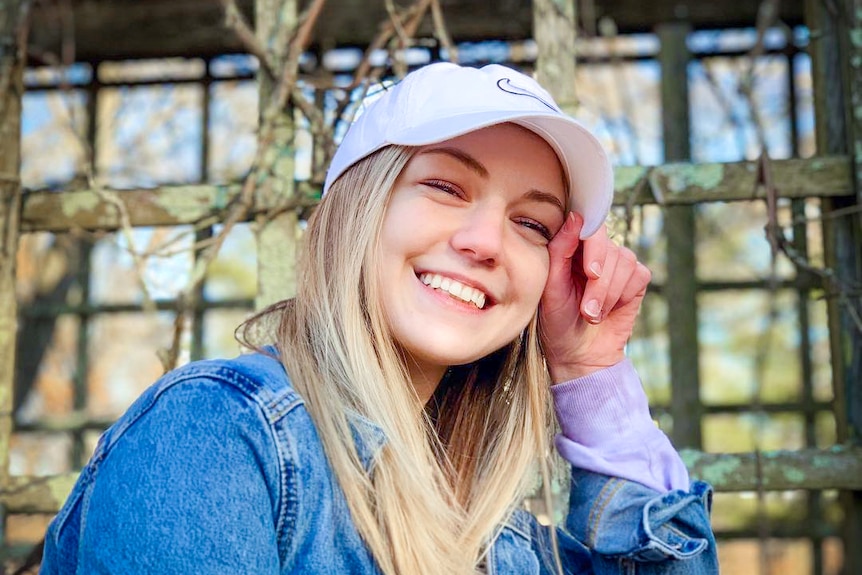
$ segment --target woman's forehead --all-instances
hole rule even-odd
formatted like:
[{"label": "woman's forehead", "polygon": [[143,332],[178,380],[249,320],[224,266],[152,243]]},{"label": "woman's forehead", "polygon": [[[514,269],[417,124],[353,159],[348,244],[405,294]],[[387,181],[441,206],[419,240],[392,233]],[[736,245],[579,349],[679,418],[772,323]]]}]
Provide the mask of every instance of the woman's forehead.
[{"label": "woman's forehead", "polygon": [[525,127],[511,123],[504,123],[482,128],[439,143],[430,144],[419,148],[411,162],[419,158],[429,160],[446,158],[459,163],[480,177],[488,178],[493,170],[501,170],[519,176],[529,176],[541,183],[539,187],[558,198],[564,210],[568,208],[568,192],[566,175],[559,158],[553,148],[539,135]]}]

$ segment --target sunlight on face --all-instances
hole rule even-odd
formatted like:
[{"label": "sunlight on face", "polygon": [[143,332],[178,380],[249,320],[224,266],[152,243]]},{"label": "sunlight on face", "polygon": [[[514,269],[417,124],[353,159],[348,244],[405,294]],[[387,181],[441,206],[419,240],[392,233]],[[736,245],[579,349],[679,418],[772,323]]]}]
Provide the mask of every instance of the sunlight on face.
[{"label": "sunlight on face", "polygon": [[547,244],[565,220],[565,193],[563,172],[555,153],[538,135],[512,124],[501,124],[423,148],[411,160],[395,184],[383,223],[380,242],[381,268],[378,275],[385,311],[394,339],[408,357],[410,375],[436,382],[448,366],[472,362],[510,343],[526,327],[536,310],[547,278],[549,261]]}]

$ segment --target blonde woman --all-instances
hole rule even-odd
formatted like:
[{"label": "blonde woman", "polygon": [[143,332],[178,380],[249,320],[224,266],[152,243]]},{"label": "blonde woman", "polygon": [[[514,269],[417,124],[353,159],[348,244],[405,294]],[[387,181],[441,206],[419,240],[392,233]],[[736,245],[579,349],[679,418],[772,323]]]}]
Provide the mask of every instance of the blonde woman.
[{"label": "blonde woman", "polygon": [[[612,197],[612,170],[597,139],[558,109],[549,95],[531,79],[506,67],[467,68],[435,63],[409,75],[365,110],[347,133],[328,172],[323,201],[309,223],[295,296],[246,324],[272,344],[236,359],[193,363],[165,376],[143,395],[104,436],[47,536],[42,573],[186,574],[382,573],[386,575],[589,573],[717,573],[715,542],[709,524],[710,489],[690,480],[676,452],[650,419],[643,390],[623,351],[651,275],[633,253],[610,242],[603,225]],[[558,452],[573,465],[571,496],[564,524],[547,529],[519,507],[539,471],[547,479],[554,411],[562,432],[554,439]]]}]

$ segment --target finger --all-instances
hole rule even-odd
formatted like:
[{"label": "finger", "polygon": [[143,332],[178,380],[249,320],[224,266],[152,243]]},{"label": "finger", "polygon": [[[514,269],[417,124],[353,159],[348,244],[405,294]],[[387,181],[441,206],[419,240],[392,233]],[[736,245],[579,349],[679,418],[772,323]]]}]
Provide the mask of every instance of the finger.
[{"label": "finger", "polygon": [[584,223],[583,219],[580,215],[573,212],[569,212],[561,228],[554,236],[548,245],[548,249],[552,260],[557,259],[571,259],[577,249],[580,242],[579,235]]},{"label": "finger", "polygon": [[579,235],[583,224],[583,219],[570,212],[561,228],[548,245],[549,259],[549,272],[545,292],[550,291],[552,296],[558,291],[569,291],[572,281],[572,259],[577,250],[580,243]]},{"label": "finger", "polygon": [[598,279],[604,272],[606,256],[609,250],[610,239],[609,239],[606,226],[602,224],[598,231],[589,237],[583,240],[583,259],[584,271],[587,276],[592,279]]},{"label": "finger", "polygon": [[619,256],[618,250],[611,250],[606,253],[604,261],[604,268],[602,274],[599,278],[588,280],[585,287],[581,303],[581,312],[584,318],[591,323],[600,323],[602,315],[604,303],[608,293],[611,281],[615,274],[615,270]]},{"label": "finger", "polygon": [[617,251],[617,258],[613,276],[608,283],[608,289],[602,307],[602,317],[604,317],[610,312],[615,309],[620,301],[623,294],[628,289],[634,278],[633,277],[637,269],[638,262],[635,253],[628,248],[613,246],[612,251]]},{"label": "finger", "polygon": [[633,273],[630,280],[626,286],[617,303],[617,307],[622,307],[627,305],[633,301],[638,299],[642,299],[645,295],[651,278],[651,271],[642,262],[637,262]]}]

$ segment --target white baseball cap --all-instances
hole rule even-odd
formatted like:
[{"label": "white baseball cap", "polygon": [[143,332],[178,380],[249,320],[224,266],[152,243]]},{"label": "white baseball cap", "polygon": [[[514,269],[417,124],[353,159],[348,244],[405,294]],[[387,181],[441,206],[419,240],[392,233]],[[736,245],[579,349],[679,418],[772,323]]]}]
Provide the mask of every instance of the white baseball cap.
[{"label": "white baseball cap", "polygon": [[480,68],[463,67],[452,63],[433,63],[412,72],[367,107],[350,126],[335,154],[328,170],[323,191],[324,195],[335,180],[355,163],[387,145],[421,146],[442,142],[488,126],[509,122],[525,127],[543,138],[557,154],[567,177],[570,192],[568,208],[584,216],[582,239],[592,235],[606,219],[613,197],[613,171],[608,155],[596,137],[580,124],[562,112],[548,93],[532,78],[505,66],[491,65]]}]

